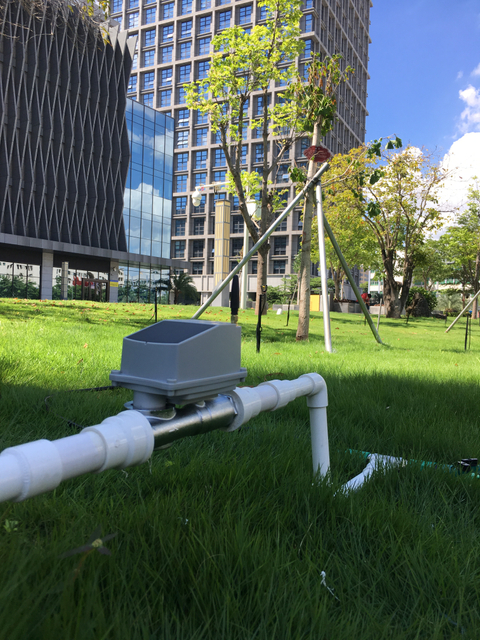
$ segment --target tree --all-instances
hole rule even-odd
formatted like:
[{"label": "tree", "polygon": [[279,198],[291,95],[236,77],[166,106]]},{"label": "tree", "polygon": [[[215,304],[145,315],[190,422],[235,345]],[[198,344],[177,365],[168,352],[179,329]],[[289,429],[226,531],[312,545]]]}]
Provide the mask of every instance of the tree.
[{"label": "tree", "polygon": [[[322,139],[333,127],[336,110],[336,92],[340,83],[348,79],[348,75],[354,72],[348,65],[343,72],[340,65],[341,56],[336,55],[323,61],[319,57],[314,56],[308,70],[308,77],[305,83],[302,78],[290,87],[289,93],[304,112],[304,117],[298,126],[301,131],[312,134],[312,146],[319,146]],[[311,189],[305,200],[303,216],[303,223],[299,280],[299,316],[296,336],[296,340],[307,340],[309,336],[310,298],[310,277],[312,230],[312,223],[315,207],[315,192]],[[317,170],[317,166],[314,155],[309,161],[307,175],[307,180],[312,180]],[[297,181],[301,177],[294,174],[293,179]]]},{"label": "tree", "polygon": [[181,299],[191,301],[195,303],[197,302],[199,295],[197,290],[193,283],[193,278],[185,272],[173,273],[170,282],[170,288],[174,295],[174,304],[179,304]]},{"label": "tree", "polygon": [[[256,243],[273,222],[276,209],[280,207],[281,197],[271,186],[275,181],[279,163],[283,155],[294,143],[298,125],[303,116],[293,96],[284,90],[271,94],[273,85],[287,86],[297,73],[294,61],[304,47],[300,38],[301,0],[259,0],[258,5],[267,9],[266,25],[256,25],[249,32],[237,25],[224,30],[212,40],[213,52],[207,77],[187,87],[187,106],[209,115],[211,130],[220,136],[220,145],[225,157],[232,192],[238,196],[240,209],[251,238]],[[263,165],[260,173],[245,171],[242,166],[242,149],[245,132],[248,127],[257,129],[260,133]],[[268,242],[259,249],[257,271],[257,314],[262,285],[266,285]],[[258,226],[248,215],[246,202],[250,195],[259,191],[261,206],[261,214]],[[247,118],[248,103],[254,96],[256,101],[255,117],[249,122]]]},{"label": "tree", "polygon": [[[362,211],[363,218],[373,231],[380,249],[384,275],[384,297],[386,316],[392,318],[399,318],[407,299],[417,258],[427,234],[439,228],[442,220],[437,198],[438,190],[446,176],[445,172],[426,155],[414,147],[409,147],[400,153],[382,152],[381,159],[383,166],[379,166],[379,159],[371,161],[364,174],[371,177],[367,182],[361,176],[361,185],[364,195],[358,204]],[[376,177],[372,185],[372,176]]]},{"label": "tree", "polygon": [[448,262],[443,243],[439,240],[435,240],[431,238],[427,238],[417,251],[413,276],[413,281],[421,280],[424,286],[427,291],[432,291],[435,283],[443,280],[451,276],[452,269]]},{"label": "tree", "polygon": [[[439,241],[445,260],[449,266],[451,277],[460,280],[464,293],[468,287],[475,295],[480,289],[480,185],[476,183],[470,186],[468,193],[467,209],[459,216],[457,225],[449,228]],[[477,311],[477,300],[471,313],[476,317]]]},{"label": "tree", "polygon": [[[350,151],[349,155],[336,155],[330,162],[330,166],[325,183],[323,209],[324,214],[330,225],[345,258],[348,264],[378,269],[379,263],[378,246],[374,235],[370,227],[363,218],[354,189],[356,185],[357,176],[352,170],[352,159],[360,160],[365,154],[365,147]],[[335,287],[335,299],[341,299],[341,284],[345,277],[345,272],[331,242],[326,238],[325,244],[327,264],[331,271]],[[312,245],[311,258],[313,262],[319,261],[317,219],[314,217],[312,225]]]}]

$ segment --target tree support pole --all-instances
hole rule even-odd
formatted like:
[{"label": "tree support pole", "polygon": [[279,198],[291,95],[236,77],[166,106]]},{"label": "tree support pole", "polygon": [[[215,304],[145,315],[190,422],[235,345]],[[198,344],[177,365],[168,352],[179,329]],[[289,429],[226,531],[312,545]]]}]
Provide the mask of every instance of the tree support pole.
[{"label": "tree support pole", "polygon": [[374,325],[370,315],[363,300],[345,259],[335,238],[332,230],[324,215],[323,219],[324,225],[330,240],[336,252],[349,281],[349,282],[353,289],[366,319],[376,340],[379,344],[383,344],[379,335],[379,334]]},{"label": "tree support pole", "polygon": [[449,331],[457,322],[462,316],[466,310],[470,307],[480,294],[480,289],[464,308],[456,318],[446,330],[445,333],[448,333]]},{"label": "tree support pole", "polygon": [[282,213],[272,224],[262,237],[258,241],[244,256],[237,266],[233,269],[219,286],[215,290],[209,298],[196,312],[191,319],[198,319],[233,278],[268,239],[273,232],[290,213],[297,204],[318,181],[323,173],[329,168],[328,163],[324,163],[313,177],[297,195]]},{"label": "tree support pole", "polygon": [[325,349],[328,353],[332,353],[331,331],[328,298],[328,291],[327,274],[324,229],[323,220],[324,221],[322,200],[321,181],[319,180],[316,186],[317,214],[318,237],[321,278],[322,304],[323,311],[324,337]]}]

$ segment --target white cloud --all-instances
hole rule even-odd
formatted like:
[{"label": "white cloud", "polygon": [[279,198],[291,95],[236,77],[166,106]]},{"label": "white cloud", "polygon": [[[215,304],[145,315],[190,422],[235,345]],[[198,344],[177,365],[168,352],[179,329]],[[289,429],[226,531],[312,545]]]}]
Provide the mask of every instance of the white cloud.
[{"label": "white cloud", "polygon": [[480,131],[480,89],[476,89],[473,85],[469,85],[466,89],[459,91],[459,98],[467,105],[461,114],[459,126],[460,132],[464,134],[473,131]]},{"label": "white cloud", "polygon": [[471,73],[472,76],[480,76],[480,62]]},{"label": "white cloud", "polygon": [[459,80],[463,78],[463,71],[459,71],[457,74],[456,79]]},{"label": "white cloud", "polygon": [[468,188],[474,182],[473,178],[476,177],[480,178],[480,131],[467,133],[453,143],[448,152],[444,157],[441,163],[442,167],[449,173],[444,183],[444,187],[440,190],[439,197],[444,210],[452,211],[451,219],[454,219],[453,212],[464,209],[466,205],[468,194]]}]

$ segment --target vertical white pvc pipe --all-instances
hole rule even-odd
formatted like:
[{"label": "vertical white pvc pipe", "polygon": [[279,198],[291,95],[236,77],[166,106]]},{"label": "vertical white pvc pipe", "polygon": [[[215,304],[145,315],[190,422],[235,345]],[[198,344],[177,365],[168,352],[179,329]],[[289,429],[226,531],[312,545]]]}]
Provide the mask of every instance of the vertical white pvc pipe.
[{"label": "vertical white pvc pipe", "polygon": [[326,407],[312,407],[310,402],[311,398],[307,397],[307,403],[309,407],[310,418],[312,453],[313,471],[314,475],[319,473],[320,477],[324,477],[328,472],[330,468],[329,443],[328,437],[327,414]]},{"label": "vertical white pvc pipe", "polygon": [[322,201],[321,183],[319,179],[316,186],[317,212],[318,239],[319,245],[319,253],[321,276],[322,304],[324,329],[324,336],[325,348],[327,352],[332,353],[330,321],[328,299],[328,289],[327,276],[326,259]]}]

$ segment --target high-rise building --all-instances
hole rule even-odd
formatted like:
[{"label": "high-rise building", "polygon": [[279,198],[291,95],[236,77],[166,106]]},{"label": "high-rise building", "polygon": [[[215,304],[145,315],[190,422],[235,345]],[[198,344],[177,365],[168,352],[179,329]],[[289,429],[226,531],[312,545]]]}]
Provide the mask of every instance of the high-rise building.
[{"label": "high-rise building", "polygon": [[169,116],[126,98],[126,89],[129,82],[134,45],[118,27],[110,29],[105,43],[97,24],[76,7],[54,2],[29,3],[13,0],[0,5],[0,295],[50,298],[62,288],[61,297],[106,296],[112,301],[153,299],[155,282],[168,277],[169,268],[176,264],[170,257],[174,125]]},{"label": "high-rise building", "polygon": [[[196,208],[189,197],[197,185],[224,180],[227,168],[218,138],[209,131],[208,119],[198,111],[188,111],[185,102],[185,85],[208,74],[212,38],[224,28],[237,24],[246,29],[265,22],[267,12],[254,0],[112,0],[112,18],[118,21],[131,37],[139,36],[127,94],[142,103],[173,116],[175,123],[175,138],[173,192],[172,257],[188,260],[197,287],[204,299],[213,287],[213,262],[215,199],[226,195],[208,193]],[[329,56],[339,52],[347,63],[355,69],[355,73],[339,90],[338,119],[334,129],[326,138],[325,144],[334,153],[344,152],[364,142],[367,92],[370,0],[305,0],[301,25],[305,49],[297,63],[301,72],[313,51]],[[291,272],[293,261],[298,251],[302,229],[301,212],[297,209],[273,235],[268,266],[268,284],[280,284],[282,276]],[[232,210],[230,252],[231,267],[236,264],[243,248],[243,223],[236,198],[231,197]],[[283,160],[276,178],[278,188],[289,188],[291,198],[294,194],[286,168],[295,160],[304,161],[303,152],[310,141],[300,140]],[[247,129],[245,143],[245,168],[250,171],[262,165],[261,148],[254,129]],[[254,298],[256,263],[253,258],[249,264],[249,293]],[[254,117],[257,106],[254,99],[249,106],[249,116]]]}]

